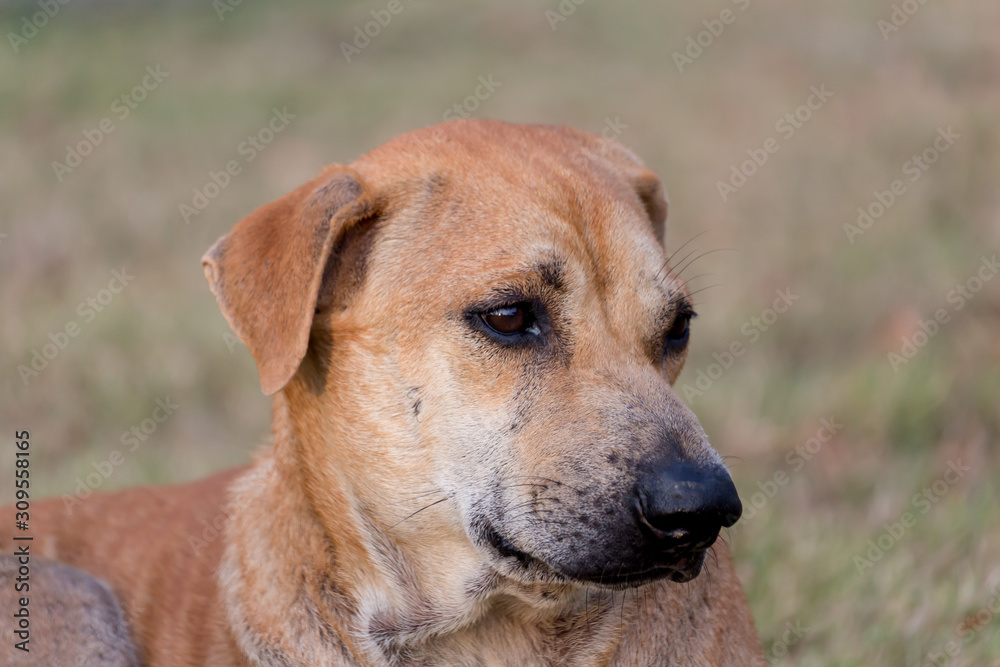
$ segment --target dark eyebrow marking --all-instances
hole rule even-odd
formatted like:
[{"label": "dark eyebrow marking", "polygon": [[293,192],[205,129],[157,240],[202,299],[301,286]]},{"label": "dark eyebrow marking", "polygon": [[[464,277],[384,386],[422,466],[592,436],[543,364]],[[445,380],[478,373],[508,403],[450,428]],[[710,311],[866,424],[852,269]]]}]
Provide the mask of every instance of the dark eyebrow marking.
[{"label": "dark eyebrow marking", "polygon": [[558,259],[554,259],[537,264],[530,270],[538,274],[543,283],[555,291],[560,292],[565,291],[566,287],[565,282],[565,269],[563,261]]},{"label": "dark eyebrow marking", "polygon": [[492,285],[483,285],[484,289],[477,299],[466,307],[463,315],[465,319],[503,305],[509,305],[519,302],[531,302],[537,307],[550,312],[557,309],[569,288],[564,259],[549,255],[534,262],[516,267],[514,275],[498,276]]}]

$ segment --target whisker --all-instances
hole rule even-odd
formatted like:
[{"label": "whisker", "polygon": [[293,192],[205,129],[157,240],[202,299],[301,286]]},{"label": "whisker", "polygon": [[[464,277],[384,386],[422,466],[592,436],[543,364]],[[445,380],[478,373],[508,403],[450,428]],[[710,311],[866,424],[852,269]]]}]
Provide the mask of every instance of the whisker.
[{"label": "whisker", "polygon": [[688,240],[682,244],[667,257],[668,262],[681,250],[689,244],[695,240],[706,234],[709,230],[705,230],[698,233],[689,238]]},{"label": "whisker", "polygon": [[[627,595],[627,589],[623,589],[622,594],[622,603],[620,609],[620,630],[621,636],[624,636],[624,608]],[[619,575],[621,574],[621,570],[623,566],[620,566],[618,574]]]},{"label": "whisker", "polygon": [[707,233],[707,230],[694,235],[666,257],[665,261],[658,271],[654,278],[654,282],[658,282],[660,279],[663,272],[670,264],[675,255],[693,241]]},{"label": "whisker", "polygon": [[[693,249],[685,255],[679,262],[681,265],[685,262],[693,255],[699,251],[697,249]],[[679,275],[677,271],[671,268],[669,272],[675,275]],[[663,279],[666,279],[667,275],[663,275]]]},{"label": "whisker", "polygon": [[718,248],[706,251],[696,256],[689,260],[681,267],[674,271],[675,276],[680,277],[684,271],[696,261],[708,255],[724,251],[730,251],[735,250],[732,248]]},{"label": "whisker", "polygon": [[720,286],[721,284],[717,283],[702,287],[696,290],[689,292],[689,297],[693,297],[694,295],[712,288]]},{"label": "whisker", "polygon": [[560,500],[553,496],[543,496],[531,499],[517,504],[505,509],[506,512],[510,512],[536,503],[540,503],[545,501],[556,500]]},{"label": "whisker", "polygon": [[539,512],[547,514],[557,513],[557,510],[529,510],[513,515],[505,516],[505,521],[512,523],[519,519],[530,516],[541,522],[549,523],[559,525],[566,525],[567,521],[561,520],[556,520],[542,516]]},{"label": "whisker", "polygon": [[734,455],[727,455],[721,457],[723,461],[727,468],[731,470],[734,466],[730,465],[730,461],[733,461],[737,463],[744,463],[745,461],[742,457]]},{"label": "whisker", "polygon": [[445,492],[441,489],[435,489],[425,492],[417,493],[408,495],[410,498],[414,499],[430,495],[441,494]]},{"label": "whisker", "polygon": [[393,529],[405,521],[409,519],[423,511],[433,506],[442,503],[450,498],[446,496],[417,510],[395,524],[389,528]]},{"label": "whisker", "polygon": [[530,478],[541,479],[561,486],[565,486],[575,491],[583,493],[583,491],[577,487],[573,485],[546,477],[541,476],[529,475],[524,476],[518,476],[524,478]]},{"label": "whisker", "polygon": [[689,278],[685,279],[685,282],[690,283],[702,277],[713,276],[717,275],[713,273],[702,273]]}]

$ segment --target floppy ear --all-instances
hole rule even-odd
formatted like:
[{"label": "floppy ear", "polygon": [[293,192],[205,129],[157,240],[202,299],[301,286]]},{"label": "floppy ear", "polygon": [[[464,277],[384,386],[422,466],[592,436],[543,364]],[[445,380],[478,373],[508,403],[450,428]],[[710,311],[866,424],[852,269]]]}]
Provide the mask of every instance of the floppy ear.
[{"label": "floppy ear", "polygon": [[263,206],[238,223],[230,233],[220,238],[202,259],[205,274],[222,312],[236,334],[249,349],[257,364],[263,393],[270,395],[283,388],[295,374],[307,351],[310,333],[325,266],[337,239],[354,224],[375,214],[373,199],[366,193],[359,176],[348,167],[333,166],[311,181],[277,200]]}]

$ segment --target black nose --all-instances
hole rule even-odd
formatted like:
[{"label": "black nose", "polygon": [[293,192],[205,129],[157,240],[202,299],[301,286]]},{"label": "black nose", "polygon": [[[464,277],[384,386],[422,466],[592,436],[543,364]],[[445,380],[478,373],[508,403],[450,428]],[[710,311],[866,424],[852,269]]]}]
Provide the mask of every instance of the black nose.
[{"label": "black nose", "polygon": [[650,467],[639,476],[637,487],[639,522],[656,540],[665,540],[683,545],[700,546],[701,542],[713,543],[720,528],[732,526],[742,514],[742,505],[728,471],[720,465],[701,466],[685,462],[664,462]]}]

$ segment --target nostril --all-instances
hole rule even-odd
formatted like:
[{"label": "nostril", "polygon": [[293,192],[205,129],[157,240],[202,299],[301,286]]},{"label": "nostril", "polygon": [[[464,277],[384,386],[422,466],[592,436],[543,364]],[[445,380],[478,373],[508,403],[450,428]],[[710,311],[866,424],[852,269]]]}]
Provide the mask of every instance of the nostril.
[{"label": "nostril", "polygon": [[648,512],[641,501],[636,504],[639,523],[646,532],[657,541],[681,543],[694,543],[700,541],[710,534],[714,536],[719,528],[719,523],[711,517],[704,516],[697,513],[682,512],[663,515]]},{"label": "nostril", "polygon": [[674,463],[655,467],[639,477],[635,504],[640,525],[656,539],[683,542],[700,542],[708,536],[715,537],[720,528],[732,526],[742,513],[742,505],[728,472],[723,468],[701,468],[685,463]]}]

